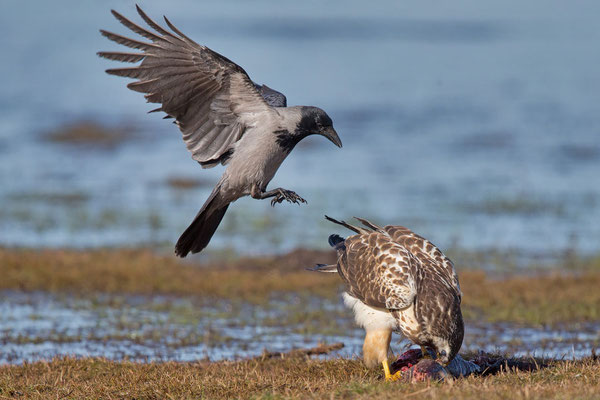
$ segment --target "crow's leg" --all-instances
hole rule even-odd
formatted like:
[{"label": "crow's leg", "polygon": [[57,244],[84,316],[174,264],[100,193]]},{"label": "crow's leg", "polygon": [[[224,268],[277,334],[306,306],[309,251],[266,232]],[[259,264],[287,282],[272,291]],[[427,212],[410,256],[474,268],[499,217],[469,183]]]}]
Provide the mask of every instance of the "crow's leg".
[{"label": "crow's leg", "polygon": [[253,185],[251,192],[251,196],[256,199],[265,199],[273,197],[271,204],[273,207],[276,203],[280,203],[286,200],[289,202],[298,204],[303,203],[307,201],[292,191],[281,188],[277,188],[269,191],[264,191],[259,188],[258,185]]}]

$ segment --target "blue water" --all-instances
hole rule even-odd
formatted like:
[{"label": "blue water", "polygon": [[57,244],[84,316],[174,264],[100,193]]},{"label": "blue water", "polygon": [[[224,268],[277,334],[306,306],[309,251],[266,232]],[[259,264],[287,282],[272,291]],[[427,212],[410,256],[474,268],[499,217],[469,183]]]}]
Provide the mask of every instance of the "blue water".
[{"label": "blue water", "polygon": [[[141,1],[141,6],[156,19],[164,13],[186,34],[242,65],[254,80],[285,92],[290,104],[318,105],[328,111],[345,145],[341,151],[320,137],[308,138],[288,158],[271,184],[295,190],[309,201],[305,206],[282,204],[272,209],[268,202],[242,198],[230,208],[207,253],[226,250],[238,254],[274,253],[297,247],[325,247],[327,235],[338,230],[321,219],[324,213],[340,218],[363,216],[380,223],[405,224],[443,247],[515,249],[532,254],[558,253],[571,248],[588,254],[600,250],[600,32],[600,3],[589,1],[500,1],[480,2],[463,0],[446,3],[427,1],[410,3],[349,1],[341,2],[243,2]],[[0,6],[1,91],[0,100],[0,245],[88,247],[153,243],[168,250],[203,203],[223,169],[203,170],[188,155],[176,127],[156,115],[145,115],[150,108],[141,95],[125,89],[126,79],[106,75],[102,70],[119,64],[97,58],[96,51],[120,48],[99,35],[98,28],[127,33],[109,13],[111,7],[137,20],[133,2],[114,1],[102,2],[27,2],[4,0]],[[61,125],[87,119],[112,127],[124,125],[137,127],[134,138],[110,149],[72,147],[48,142],[44,136]],[[192,190],[176,190],[165,184],[169,177],[200,177],[207,184]],[[47,201],[61,194],[72,195],[73,202]]]},{"label": "blue water", "polygon": [[[365,331],[355,325],[351,312],[339,301],[331,302],[321,298],[303,299],[299,303],[304,311],[292,307],[296,312],[307,312],[303,322],[283,323],[294,302],[293,296],[282,302],[273,301],[266,305],[228,304],[223,301],[212,304],[199,304],[192,299],[163,296],[108,296],[101,298],[82,299],[39,292],[27,293],[0,291],[0,365],[9,363],[18,364],[61,356],[102,357],[118,360],[126,359],[138,361],[181,361],[237,359],[258,356],[265,351],[289,351],[295,348],[307,348],[317,346],[321,343],[344,343],[344,347],[330,356],[360,357]],[[551,327],[523,327],[509,323],[495,324],[468,320],[462,352],[486,352],[510,354],[516,357],[534,356],[557,359],[576,359],[588,357],[600,342],[597,322]],[[335,331],[327,331],[327,327],[310,319],[310,311],[317,309],[325,311],[336,326]],[[391,348],[398,354],[410,347],[412,343],[394,334]]]}]

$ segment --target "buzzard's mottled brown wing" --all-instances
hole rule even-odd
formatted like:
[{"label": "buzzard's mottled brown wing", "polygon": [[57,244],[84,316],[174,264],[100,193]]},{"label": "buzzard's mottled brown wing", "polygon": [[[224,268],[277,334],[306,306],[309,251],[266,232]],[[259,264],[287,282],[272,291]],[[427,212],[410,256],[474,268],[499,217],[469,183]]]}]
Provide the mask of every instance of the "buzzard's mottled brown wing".
[{"label": "buzzard's mottled brown wing", "polygon": [[382,229],[389,234],[393,241],[405,248],[429,270],[436,274],[436,279],[454,289],[460,298],[462,296],[458,279],[454,266],[451,260],[447,257],[433,244],[428,240],[413,232],[409,229],[405,227],[388,225]]},{"label": "buzzard's mottled brown wing", "polygon": [[349,236],[344,242],[345,247],[338,249],[338,271],[347,285],[350,294],[370,306],[391,309],[404,309],[413,303],[416,292],[414,277],[415,259],[408,251],[392,241],[390,237],[384,233],[372,232]]},{"label": "buzzard's mottled brown wing", "polygon": [[140,65],[128,68],[108,69],[107,73],[137,79],[127,87],[144,94],[148,102],[160,103],[161,107],[151,111],[162,111],[175,118],[187,147],[193,158],[205,167],[210,167],[226,160],[233,144],[240,139],[246,127],[252,124],[257,113],[273,112],[243,69],[228,59],[206,47],[198,44],[183,34],[164,17],[167,24],[173,32],[168,31],[149,18],[140,8],[136,6],[139,14],[155,32],[150,31],[132,22],[113,10],[113,14],[123,25],[151,41],[151,43],[131,39],[101,29],[102,34],[109,39],[125,46],[142,51],[129,53],[115,52],[98,52],[100,56],[113,60],[133,63],[141,61]]}]

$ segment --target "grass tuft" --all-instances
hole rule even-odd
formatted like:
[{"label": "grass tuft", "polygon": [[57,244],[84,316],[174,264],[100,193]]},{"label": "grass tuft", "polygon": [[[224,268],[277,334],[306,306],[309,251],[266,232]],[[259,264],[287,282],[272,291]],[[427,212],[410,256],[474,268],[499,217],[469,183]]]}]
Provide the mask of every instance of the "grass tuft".
[{"label": "grass tuft", "polygon": [[305,267],[313,265],[315,255],[325,262],[333,261],[333,254],[305,251],[293,252],[285,256],[241,259],[229,262],[216,262],[204,264],[183,262],[173,256],[158,255],[147,249],[59,250],[52,249],[35,250],[0,248],[0,274],[4,277],[0,282],[0,289],[17,289],[27,291],[67,292],[77,294],[98,293],[166,294],[239,299],[254,302],[266,301],[273,292],[306,292],[327,297],[337,296],[339,277],[306,271]]},{"label": "grass tuft", "polygon": [[305,398],[312,399],[330,398],[341,399],[388,399],[407,398],[448,399],[452,398],[477,399],[594,399],[600,391],[600,363],[591,359],[579,361],[554,361],[546,368],[532,372],[504,371],[489,377],[471,377],[444,383],[423,383],[413,384],[401,382],[387,383],[382,380],[382,371],[366,369],[361,361],[353,359],[314,360],[305,358],[257,359],[239,361],[179,363],[174,362],[141,364],[124,361],[117,362],[96,358],[77,359],[71,358],[58,358],[48,362],[27,363],[19,366],[0,366],[0,397],[41,399],[52,398],[124,398],[157,399],[171,398],[184,399],[200,398],[289,399]]}]

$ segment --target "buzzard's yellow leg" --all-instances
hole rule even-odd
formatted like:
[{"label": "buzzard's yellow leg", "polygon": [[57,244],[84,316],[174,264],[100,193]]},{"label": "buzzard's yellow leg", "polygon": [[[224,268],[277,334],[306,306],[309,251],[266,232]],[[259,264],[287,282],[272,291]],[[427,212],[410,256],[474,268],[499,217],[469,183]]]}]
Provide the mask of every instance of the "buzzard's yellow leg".
[{"label": "buzzard's yellow leg", "polygon": [[389,347],[392,331],[391,329],[379,329],[375,330],[367,330],[363,347],[363,357],[366,367],[373,368],[380,364],[383,366],[386,381],[393,381],[398,379],[402,376],[399,372],[393,375],[391,374],[388,361],[389,353]]},{"label": "buzzard's yellow leg", "polygon": [[387,359],[386,359],[382,361],[385,376],[385,380],[389,382],[391,381],[395,381],[401,378],[402,376],[400,371],[398,371],[394,374],[393,375],[390,373],[389,364]]}]

